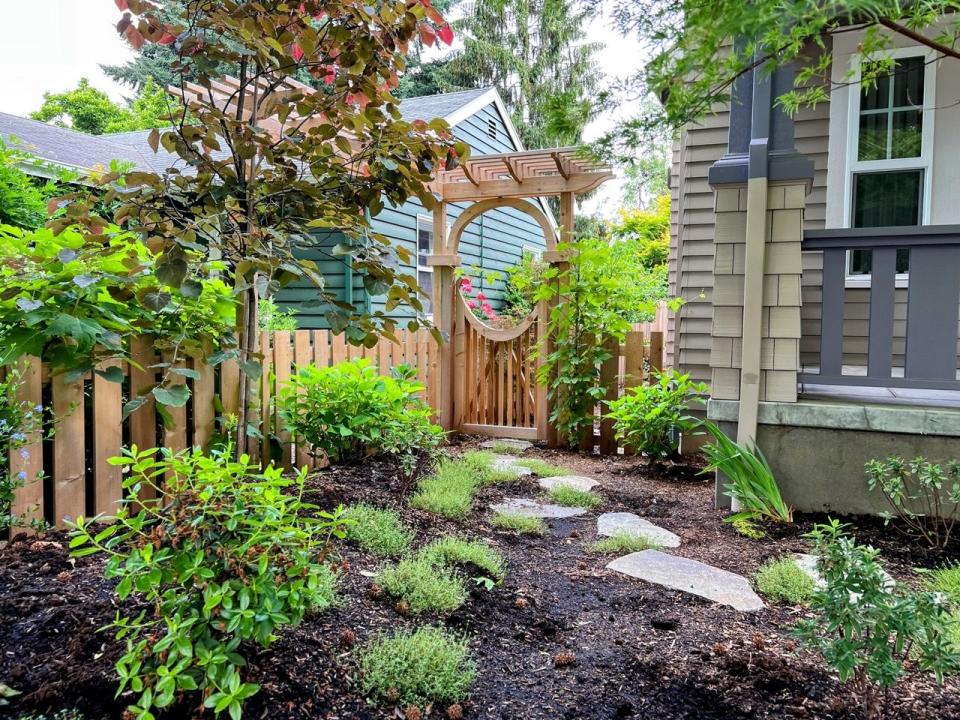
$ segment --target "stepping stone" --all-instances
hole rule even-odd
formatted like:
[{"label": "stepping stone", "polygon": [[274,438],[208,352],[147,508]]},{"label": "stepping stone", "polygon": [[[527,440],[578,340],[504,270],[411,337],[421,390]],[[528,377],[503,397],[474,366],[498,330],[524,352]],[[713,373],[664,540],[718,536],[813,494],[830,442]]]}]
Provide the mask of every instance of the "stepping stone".
[{"label": "stepping stone", "polygon": [[512,439],[509,438],[505,439],[495,439],[482,442],[479,447],[483,448],[490,449],[502,446],[509,446],[518,453],[521,453],[533,447],[532,443],[524,440]]},{"label": "stepping stone", "polygon": [[548,491],[557,487],[564,486],[583,491],[589,491],[600,483],[591,478],[583,476],[558,476],[546,478],[542,478],[538,480],[539,486]]},{"label": "stepping stone", "polygon": [[702,597],[718,603],[725,604],[743,612],[758,611],[766,606],[752,589],[747,579],[742,576],[693,560],[654,550],[646,550],[624,556],[609,563],[607,568],[635,578]]},{"label": "stepping stone", "polygon": [[641,537],[658,546],[670,548],[680,547],[681,541],[679,536],[646,520],[632,513],[617,512],[601,514],[597,522],[597,534],[603,536],[611,536],[619,534],[624,534]]},{"label": "stepping stone", "polygon": [[499,512],[550,519],[558,519],[574,517],[587,513],[587,509],[580,507],[569,507],[552,504],[544,504],[531,499],[515,498],[505,498],[503,503],[492,505],[490,509],[495,512]]},{"label": "stepping stone", "polygon": [[512,472],[518,477],[532,475],[532,471],[528,468],[516,464],[516,458],[509,456],[496,456],[493,461],[491,466],[493,470],[503,472]]}]

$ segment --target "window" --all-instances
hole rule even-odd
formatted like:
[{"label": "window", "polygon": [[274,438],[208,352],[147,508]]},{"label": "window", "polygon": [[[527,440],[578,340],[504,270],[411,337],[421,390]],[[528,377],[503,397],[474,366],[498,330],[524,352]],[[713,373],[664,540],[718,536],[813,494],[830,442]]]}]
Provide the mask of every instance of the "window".
[{"label": "window", "polygon": [[536,246],[524,244],[522,248],[522,256],[530,255],[534,261],[540,261],[542,258],[543,252],[542,248]]},{"label": "window", "polygon": [[[923,109],[931,106],[933,64],[917,50],[901,50],[896,53],[890,74],[878,77],[874,86],[861,85],[859,92],[851,92],[851,125],[847,203],[849,227],[862,228],[923,225],[926,219],[932,138],[932,113]],[[870,251],[856,250],[849,254],[848,275],[855,280],[859,277],[868,282],[872,261]],[[909,264],[909,251],[900,249],[897,254],[897,272],[904,283]]]},{"label": "window", "polygon": [[433,251],[433,225],[431,216],[417,215],[417,282],[422,292],[421,299],[425,314],[432,315],[432,300],[430,296],[433,290],[433,267],[428,265],[428,257]]}]

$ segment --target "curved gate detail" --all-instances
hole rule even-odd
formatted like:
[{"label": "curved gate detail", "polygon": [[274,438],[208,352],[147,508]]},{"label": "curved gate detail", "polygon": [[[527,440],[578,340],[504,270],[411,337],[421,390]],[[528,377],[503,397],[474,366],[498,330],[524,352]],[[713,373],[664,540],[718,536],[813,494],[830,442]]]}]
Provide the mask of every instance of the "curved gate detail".
[{"label": "curved gate detail", "polygon": [[537,382],[537,349],[544,318],[540,304],[513,328],[499,329],[490,327],[477,318],[469,308],[460,292],[455,290],[455,365],[454,419],[461,430],[470,433],[531,440],[544,439],[546,430],[546,397]]}]

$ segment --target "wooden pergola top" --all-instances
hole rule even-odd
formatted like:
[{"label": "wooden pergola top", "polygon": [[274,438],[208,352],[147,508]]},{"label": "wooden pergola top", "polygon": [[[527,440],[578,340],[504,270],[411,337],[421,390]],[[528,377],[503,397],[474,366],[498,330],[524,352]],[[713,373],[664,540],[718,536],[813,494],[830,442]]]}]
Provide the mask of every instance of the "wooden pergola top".
[{"label": "wooden pergola top", "polygon": [[433,190],[445,201],[476,201],[490,198],[505,197],[524,198],[554,196],[569,193],[576,195],[586,193],[613,177],[611,169],[605,164],[587,156],[579,148],[568,147],[474,156],[470,157],[454,170],[440,171],[433,185]]}]

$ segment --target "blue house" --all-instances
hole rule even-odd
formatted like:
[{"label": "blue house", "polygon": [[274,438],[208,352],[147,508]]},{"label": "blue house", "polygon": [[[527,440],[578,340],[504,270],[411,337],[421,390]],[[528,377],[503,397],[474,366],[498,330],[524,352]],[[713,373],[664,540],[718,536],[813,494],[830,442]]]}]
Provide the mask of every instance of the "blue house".
[{"label": "blue house", "polygon": [[[149,130],[96,136],[0,112],[0,137],[7,141],[12,137],[43,161],[80,172],[108,164],[113,158],[143,167],[151,167],[157,163],[145,140]],[[545,242],[539,225],[526,213],[503,207],[481,215],[464,233],[460,248],[464,271],[472,276],[474,289],[485,292],[495,309],[501,306],[506,269],[517,264],[525,253],[540,254]],[[476,90],[406,99],[400,104],[404,120],[444,118],[453,129],[456,137],[470,145],[473,156],[524,150],[503,102],[493,87]],[[372,220],[374,231],[387,236],[395,245],[405,247],[415,261],[402,270],[415,275],[427,298],[432,288],[432,269],[425,260],[433,249],[432,214],[416,199],[396,208],[388,206]],[[303,252],[306,258],[316,261],[325,277],[327,290],[336,293],[338,298],[368,312],[384,310],[385,297],[367,294],[361,274],[353,271],[348,258],[335,258],[330,250],[344,239],[336,232],[326,234],[319,248]],[[299,324],[304,328],[328,328],[323,307],[313,303],[318,291],[306,281],[283,289],[276,299],[280,307],[296,310]],[[469,204],[452,204],[447,213],[451,224]],[[407,307],[395,309],[393,316],[398,319],[413,315]],[[549,209],[542,205],[549,218]]]}]

